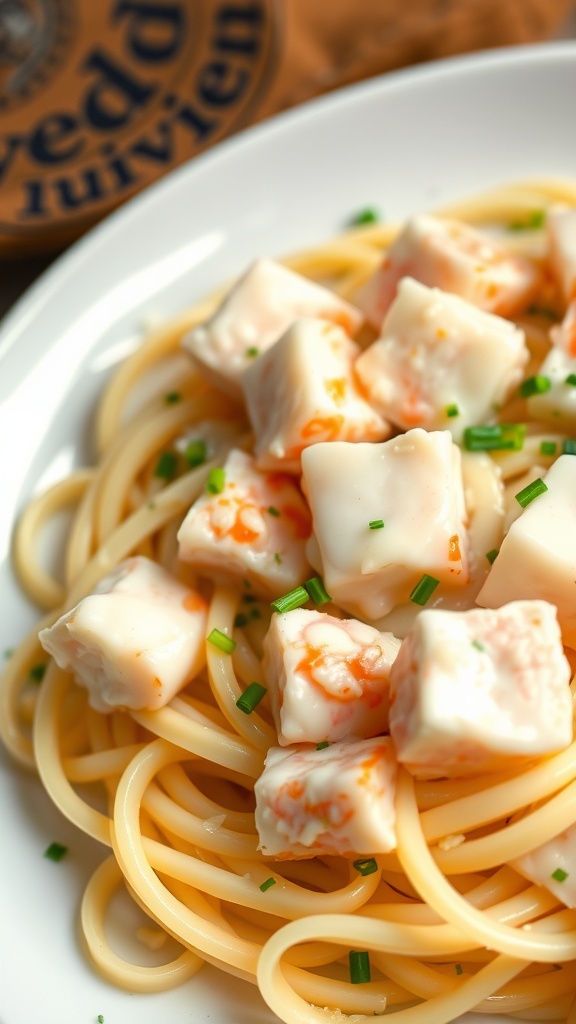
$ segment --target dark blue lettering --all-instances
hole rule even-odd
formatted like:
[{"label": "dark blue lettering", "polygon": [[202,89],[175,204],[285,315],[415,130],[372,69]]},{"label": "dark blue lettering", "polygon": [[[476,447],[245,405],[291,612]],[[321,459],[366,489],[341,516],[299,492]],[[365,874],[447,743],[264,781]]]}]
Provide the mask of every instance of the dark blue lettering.
[{"label": "dark blue lettering", "polygon": [[[84,148],[85,140],[77,135],[78,123],[77,119],[67,114],[52,114],[44,118],[33,132],[29,144],[29,153],[37,162],[45,164],[58,164],[75,156]],[[72,135],[76,136],[74,140],[70,139]]]},{"label": "dark blue lettering", "polygon": [[198,94],[208,106],[226,107],[238,100],[242,95],[250,79],[249,73],[243,69],[232,69],[228,64],[218,61],[213,61],[202,68],[198,85]]},{"label": "dark blue lettering", "polygon": [[179,109],[175,119],[181,122],[194,133],[197,141],[202,143],[206,142],[209,137],[213,132],[217,125],[216,121],[208,119],[189,106],[185,105]]},{"label": "dark blue lettering", "polygon": [[137,155],[141,155],[156,162],[168,164],[173,161],[172,127],[169,122],[161,122],[155,126],[159,138],[157,143],[148,136],[139,140],[136,144],[132,146],[131,152]]},{"label": "dark blue lettering", "polygon": [[184,39],[184,13],[181,5],[177,4],[163,5],[138,2],[134,0],[119,0],[113,14],[113,20],[117,21],[129,14],[130,18],[129,33],[127,43],[134,57],[142,61],[155,63],[172,59],[180,49]]},{"label": "dark blue lettering", "polygon": [[138,177],[127,163],[125,155],[118,155],[109,160],[107,164],[107,169],[116,177],[116,189],[119,191],[132,186],[137,183]]},{"label": "dark blue lettering", "polygon": [[23,181],[24,199],[24,206],[19,212],[19,216],[23,218],[28,217],[47,216],[49,212],[46,208],[44,204],[45,197],[44,192],[44,187],[45,183],[41,180]]},{"label": "dark blue lettering", "polygon": [[144,105],[157,90],[157,86],[143,82],[131,77],[122,69],[103,51],[96,49],[88,56],[83,65],[84,70],[95,73],[99,76],[85,97],[84,112],[89,123],[97,130],[108,131],[124,127],[131,119],[136,109]]},{"label": "dark blue lettering", "polygon": [[75,180],[68,178],[59,178],[54,183],[55,192],[59,195],[61,205],[63,209],[73,210],[100,199],[104,196],[104,191],[99,180],[96,170],[90,169],[79,174]]},{"label": "dark blue lettering", "polygon": [[219,10],[216,18],[217,34],[214,41],[214,47],[217,51],[239,53],[249,56],[255,55],[260,50],[260,40],[257,36],[263,24],[263,14],[261,6],[257,4],[251,4],[242,8],[226,5]]}]

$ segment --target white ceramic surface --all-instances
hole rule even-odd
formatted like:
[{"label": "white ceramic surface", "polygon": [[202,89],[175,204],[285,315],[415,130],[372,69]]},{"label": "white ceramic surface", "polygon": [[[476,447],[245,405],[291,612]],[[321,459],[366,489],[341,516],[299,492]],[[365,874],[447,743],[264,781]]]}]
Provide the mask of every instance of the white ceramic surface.
[{"label": "white ceramic surface", "polygon": [[[576,174],[573,100],[576,93],[576,42],[480,54],[392,74],[320,100],[246,132],[176,172],[116,213],[61,258],[15,307],[0,329],[0,654],[15,643],[36,617],[21,595],[11,574],[9,554],[12,523],[27,497],[91,456],[88,426],[95,398],[112,366],[139,336],[144,321],[169,316],[242,268],[257,254],[280,255],[336,233],[354,211],[375,204],[393,219],[491,185],[528,176]],[[51,808],[35,780],[15,767],[0,753],[0,802],[3,828],[0,844],[0,1024],[94,1024],[100,1013],[107,1024],[272,1024],[274,1019],[252,988],[208,969],[184,987],[161,995],[139,996],[111,989],[94,974],[79,950],[75,928],[83,882],[104,853],[83,838]],[[43,849],[54,839],[69,845],[70,855],[58,865],[43,858]]]}]

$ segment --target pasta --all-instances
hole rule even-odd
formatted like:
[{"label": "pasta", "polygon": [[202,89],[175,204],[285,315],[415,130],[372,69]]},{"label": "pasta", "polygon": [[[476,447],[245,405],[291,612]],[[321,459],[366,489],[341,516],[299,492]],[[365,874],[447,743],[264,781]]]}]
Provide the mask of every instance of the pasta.
[{"label": "pasta", "polygon": [[[270,602],[228,585],[200,583],[209,600],[207,635],[214,629],[237,642],[233,655],[208,643],[206,668],[164,707],[98,713],[88,705],[86,692],[50,658],[40,687],[30,673],[46,660],[35,629],[16,649],[6,666],[0,696],[0,728],[3,742],[17,762],[37,771],[48,796],[71,822],[110,850],[85,890],[81,911],[83,942],[94,967],[113,984],[131,991],[156,992],[189,981],[206,962],[259,987],[265,1001],[285,1024],[319,1024],[346,1014],[351,1021],[382,1013],[401,1024],[442,1024],[469,1010],[541,1020],[576,1021],[576,914],[544,887],[530,882],[510,865],[535,845],[560,834],[576,821],[576,742],[557,753],[484,775],[421,780],[400,769],[396,805],[397,849],[376,857],[377,869],[364,874],[349,858],[323,855],[305,860],[273,860],[258,851],[252,791],[276,732],[265,701],[248,716],[236,704],[249,683],[263,680],[262,647],[270,616]],[[41,628],[49,625],[91,591],[120,561],[134,554],[154,559],[189,585],[198,583],[194,569],[178,562],[176,534],[184,515],[230,447],[250,452],[254,442],[242,405],[226,398],[180,352],[181,335],[206,319],[221,297],[215,296],[153,334],[115,375],[102,398],[96,421],[98,465],[78,472],[30,503],[17,527],[14,547],[17,574],[26,592],[44,611]],[[529,218],[557,202],[576,207],[576,185],[569,182],[534,182],[497,190],[438,213],[501,233],[509,249],[539,263],[543,257],[543,230]],[[375,223],[287,261],[289,267],[350,299],[374,272],[399,229]],[[108,908],[116,890],[124,886],[151,920],[150,941],[166,932],[176,943],[174,958],[155,968],[126,962],[110,945],[104,929]],[[566,432],[532,420],[522,449],[493,454],[509,497],[535,465],[549,469]],[[170,449],[196,423],[209,419],[225,424],[209,459],[168,479],[156,475],[159,454]],[[521,318],[531,354],[527,373],[536,374],[549,347],[550,308],[557,323],[564,314],[550,281]],[[56,580],[43,568],[37,552],[41,530],[53,513],[71,506],[73,513],[62,577]],[[495,546],[496,529],[487,509],[479,508],[474,542],[483,553]],[[349,951],[369,951],[372,979],[361,984],[349,981]],[[504,424],[524,417],[525,407],[514,397],[497,415]],[[158,373],[161,384],[134,410],[134,392]],[[391,613],[386,627],[404,634],[406,609]],[[489,477],[475,484],[477,499]],[[530,230],[506,230],[518,221]]]}]

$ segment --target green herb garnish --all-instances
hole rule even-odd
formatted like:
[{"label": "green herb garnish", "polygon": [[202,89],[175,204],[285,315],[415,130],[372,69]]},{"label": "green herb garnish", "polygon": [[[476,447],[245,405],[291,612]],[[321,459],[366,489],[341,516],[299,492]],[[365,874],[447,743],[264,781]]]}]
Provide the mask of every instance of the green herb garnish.
[{"label": "green herb garnish", "polygon": [[548,490],[547,486],[541,478],[537,478],[514,496],[522,508],[526,508],[536,497]]},{"label": "green herb garnish", "polygon": [[370,982],[371,977],[369,953],[365,951],[353,951],[349,951],[349,962],[350,980],[352,984],[360,984]]},{"label": "green herb garnish", "polygon": [[314,577],[307,581],[304,586],[309,596],[316,605],[320,606],[331,601],[331,597],[326,590],[323,582],[320,577]]},{"label": "green herb garnish", "polygon": [[215,627],[208,636],[207,641],[225,653],[232,653],[237,646],[235,641],[230,637]]},{"label": "green herb garnish", "polygon": [[168,481],[173,479],[176,471],[177,461],[176,455],[173,452],[165,451],[160,454],[154,470],[154,476]]},{"label": "green herb garnish", "polygon": [[291,591],[271,602],[271,606],[277,613],[282,614],[300,607],[308,601],[310,596],[305,586],[300,586],[295,588]]},{"label": "green herb garnish", "polygon": [[206,461],[207,455],[207,451],[206,442],[202,439],[197,439],[189,442],[184,451],[184,457],[186,461],[191,468],[201,465]]},{"label": "green herb garnish", "polygon": [[379,223],[381,219],[379,212],[374,207],[368,207],[358,212],[351,220],[351,226],[355,227]]},{"label": "green herb garnish", "polygon": [[360,859],[353,861],[353,866],[361,875],[366,876],[376,872],[378,869],[378,864],[374,858],[368,858],[364,859]]},{"label": "green herb garnish", "polygon": [[270,888],[276,884],[276,879],[270,876],[266,881],[262,883],[259,887],[262,892],[266,892]]},{"label": "green herb garnish", "polygon": [[49,844],[49,845],[44,852],[44,857],[54,862],[58,862],[64,858],[68,852],[68,847],[55,841]]},{"label": "green herb garnish", "polygon": [[206,484],[206,490],[213,495],[220,494],[224,489],[226,478],[225,470],[221,467],[216,467],[210,470]]},{"label": "green herb garnish", "polygon": [[251,714],[266,694],[268,689],[256,682],[252,682],[238,699],[235,704],[240,710],[246,714]]},{"label": "green herb garnish", "polygon": [[466,450],[473,451],[510,450],[522,450],[525,436],[525,424],[499,424],[497,425],[479,425],[466,428],[463,435],[463,443]]},{"label": "green herb garnish", "polygon": [[423,606],[427,603],[435,589],[439,584],[439,580],[425,573],[414,588],[410,595],[410,600],[418,605]]}]

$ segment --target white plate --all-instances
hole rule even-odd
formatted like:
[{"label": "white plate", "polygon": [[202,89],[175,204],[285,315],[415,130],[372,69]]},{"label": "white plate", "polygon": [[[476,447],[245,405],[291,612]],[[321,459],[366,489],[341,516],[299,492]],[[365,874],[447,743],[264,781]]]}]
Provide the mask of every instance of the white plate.
[{"label": "white plate", "polygon": [[[573,98],[576,94],[576,43],[559,43],[485,53],[388,75],[315,102],[244,133],[179,170],[108,219],[56,263],[17,305],[0,330],[0,595],[0,652],[14,645],[35,618],[11,575],[9,551],[12,523],[27,497],[90,456],[87,428],[95,397],[112,365],[139,333],[145,320],[170,315],[244,267],[255,255],[281,255],[333,234],[354,211],[375,204],[391,219],[505,181],[527,176],[576,174]],[[85,879],[101,855],[49,806],[35,781],[13,767],[2,753],[0,772],[2,908],[0,914],[1,1024],[94,1024],[99,1013],[107,1024],[185,1024],[270,1024],[274,1019],[251,987],[208,970],[181,989],[155,996],[134,996],[108,987],[90,969],[79,950],[75,934],[78,903]],[[69,857],[57,866],[43,858],[43,850],[54,838],[70,846]]]}]

